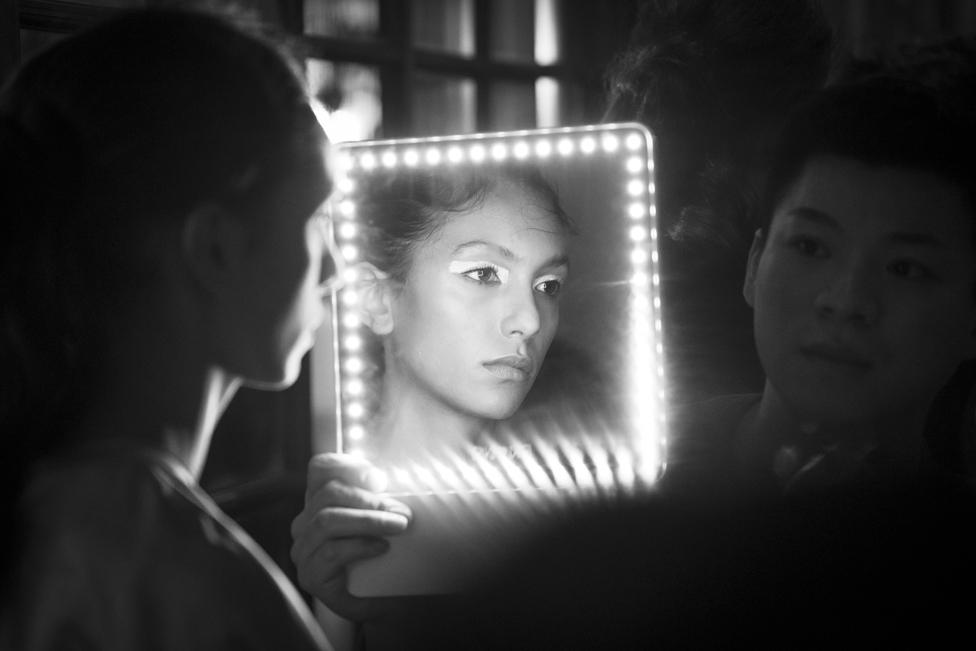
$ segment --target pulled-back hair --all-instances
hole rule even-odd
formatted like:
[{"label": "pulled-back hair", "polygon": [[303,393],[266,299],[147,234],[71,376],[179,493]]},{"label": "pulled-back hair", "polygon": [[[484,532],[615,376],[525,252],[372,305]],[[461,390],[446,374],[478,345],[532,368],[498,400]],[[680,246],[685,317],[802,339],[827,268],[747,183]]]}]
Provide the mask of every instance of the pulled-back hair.
[{"label": "pulled-back hair", "polygon": [[322,138],[296,66],[277,45],[215,13],[185,10],[144,9],[117,13],[103,22],[60,41],[25,63],[0,93],[0,181],[4,205],[0,226],[0,426],[4,517],[29,462],[54,448],[77,421],[98,363],[101,343],[111,337],[109,316],[127,309],[159,274],[151,240],[161,226],[176,225],[196,207],[215,203],[247,218],[265,206],[272,189],[298,166],[300,153]]},{"label": "pulled-back hair", "polygon": [[364,258],[402,283],[409,271],[414,250],[454,214],[462,214],[477,210],[502,182],[509,182],[539,199],[541,208],[548,212],[567,232],[573,232],[575,227],[561,205],[557,193],[538,168],[532,165],[508,163],[504,165],[434,170],[426,169],[406,169],[397,173],[374,175],[362,183],[358,212],[363,231]]}]

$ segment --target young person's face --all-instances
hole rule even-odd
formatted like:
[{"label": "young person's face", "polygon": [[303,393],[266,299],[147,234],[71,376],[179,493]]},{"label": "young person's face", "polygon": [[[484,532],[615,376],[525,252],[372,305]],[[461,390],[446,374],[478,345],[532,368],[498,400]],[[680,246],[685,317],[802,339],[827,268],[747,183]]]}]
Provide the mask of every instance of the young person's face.
[{"label": "young person's face", "polygon": [[246,312],[239,325],[247,335],[242,341],[250,344],[250,350],[238,352],[248,361],[241,374],[250,384],[258,386],[283,387],[291,385],[299,376],[302,358],[314,342],[314,333],[325,317],[323,265],[330,253],[320,208],[330,189],[324,151],[317,146],[307,157],[297,173],[289,177],[273,194],[266,214],[258,216],[249,235],[247,265],[242,287],[246,294]]},{"label": "young person's face", "polygon": [[902,418],[920,418],[961,361],[974,354],[976,256],[973,249],[972,210],[960,188],[929,173],[890,167],[871,167],[850,159],[822,155],[811,160],[777,207],[765,239],[754,242],[745,287],[746,300],[753,308],[757,347],[771,387],[800,418],[822,423],[877,423]]},{"label": "young person's face", "polygon": [[408,394],[433,408],[483,419],[503,419],[513,414],[535,380],[558,325],[558,294],[567,274],[567,242],[564,228],[539,196],[504,182],[473,212],[448,215],[429,240],[422,242],[411,254],[412,262],[404,283],[394,293],[392,314],[394,327],[385,341],[393,367],[386,370],[385,382],[393,382],[401,400]]}]

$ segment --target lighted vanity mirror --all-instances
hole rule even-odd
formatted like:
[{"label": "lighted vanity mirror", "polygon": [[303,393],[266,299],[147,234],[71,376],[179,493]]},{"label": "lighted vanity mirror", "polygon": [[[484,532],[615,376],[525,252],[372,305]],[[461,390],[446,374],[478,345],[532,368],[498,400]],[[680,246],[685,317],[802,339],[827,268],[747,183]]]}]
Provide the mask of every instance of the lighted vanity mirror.
[{"label": "lighted vanity mirror", "polygon": [[628,123],[567,128],[338,144],[335,159],[337,191],[331,203],[336,240],[345,263],[344,284],[333,300],[337,450],[364,456],[388,472],[391,493],[409,501],[417,517],[410,535],[398,538],[385,558],[354,567],[350,589],[360,595],[452,591],[461,575],[454,564],[483,567],[485,524],[489,518],[496,549],[507,544],[498,532],[526,529],[515,525],[577,497],[634,490],[652,483],[662,470],[666,432],[652,137],[642,125]]}]

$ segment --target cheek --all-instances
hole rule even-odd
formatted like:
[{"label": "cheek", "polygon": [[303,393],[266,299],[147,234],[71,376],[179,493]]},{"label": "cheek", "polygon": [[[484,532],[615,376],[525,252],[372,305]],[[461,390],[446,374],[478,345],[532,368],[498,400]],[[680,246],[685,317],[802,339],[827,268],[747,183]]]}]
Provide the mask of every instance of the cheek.
[{"label": "cheek", "polygon": [[974,311],[971,306],[963,305],[961,301],[942,301],[944,302],[917,304],[914,309],[905,309],[898,312],[897,319],[892,319],[891,336],[892,346],[905,351],[912,357],[919,360],[919,365],[929,362],[953,367],[968,356],[972,347],[972,330],[974,323]]},{"label": "cheek", "polygon": [[782,265],[770,264],[760,266],[754,286],[754,306],[757,328],[770,321],[780,325],[785,322],[800,317],[805,317],[811,312],[814,299],[816,280]]},{"label": "cheek", "polygon": [[542,298],[537,308],[540,320],[540,329],[535,339],[537,339],[539,348],[543,351],[547,350],[549,346],[554,338],[558,328],[560,312],[559,311],[559,304],[554,301]]},{"label": "cheek", "polygon": [[445,358],[448,351],[455,350],[475,333],[475,325],[479,322],[477,307],[459,301],[442,287],[433,283],[427,283],[428,291],[418,291],[412,287],[408,287],[397,302],[393,332],[401,352],[412,356]]}]

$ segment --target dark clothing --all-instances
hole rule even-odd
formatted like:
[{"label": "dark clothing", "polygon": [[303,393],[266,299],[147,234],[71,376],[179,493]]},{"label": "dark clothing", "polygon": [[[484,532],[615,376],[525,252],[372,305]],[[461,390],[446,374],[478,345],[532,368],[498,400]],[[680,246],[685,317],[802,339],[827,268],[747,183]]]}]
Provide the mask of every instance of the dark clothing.
[{"label": "dark clothing", "polygon": [[32,474],[21,503],[27,523],[20,560],[12,566],[13,582],[0,621],[0,649],[28,651],[69,648],[108,650],[280,649],[318,651],[331,648],[298,592],[258,545],[219,509],[175,458],[129,447],[93,446],[69,457],[49,459]]},{"label": "dark clothing", "polygon": [[[470,597],[468,616],[438,623],[435,644],[428,637],[412,648],[488,650],[559,649],[895,648],[909,646],[946,647],[969,635],[969,604],[965,596],[976,581],[976,493],[971,485],[948,474],[927,473],[906,481],[878,481],[872,458],[862,458],[847,482],[816,484],[816,490],[789,490],[799,472],[778,475],[773,453],[759,471],[740,465],[736,429],[760,396],[742,395],[713,399],[677,414],[669,466],[655,491],[614,504],[595,505],[541,535]],[[811,453],[810,459],[829,464],[830,457]]]},{"label": "dark clothing", "polygon": [[685,406],[676,410],[669,420],[668,457],[660,488],[665,494],[699,495],[708,500],[731,498],[730,491],[735,486],[735,493],[770,494],[778,491],[771,463],[767,471],[746,475],[739,464],[736,452],[736,430],[749,410],[757,406],[762,394],[742,394],[722,396]]},{"label": "dark clothing", "polygon": [[770,500],[717,507],[698,501],[692,504],[653,496],[611,509],[597,509],[543,538],[485,587],[470,622],[443,622],[445,650],[462,641],[465,649],[781,649],[949,647],[968,637],[971,605],[966,597],[976,579],[976,537],[973,526],[976,504],[972,490],[956,483],[922,483],[876,491],[828,490],[789,501]]}]

